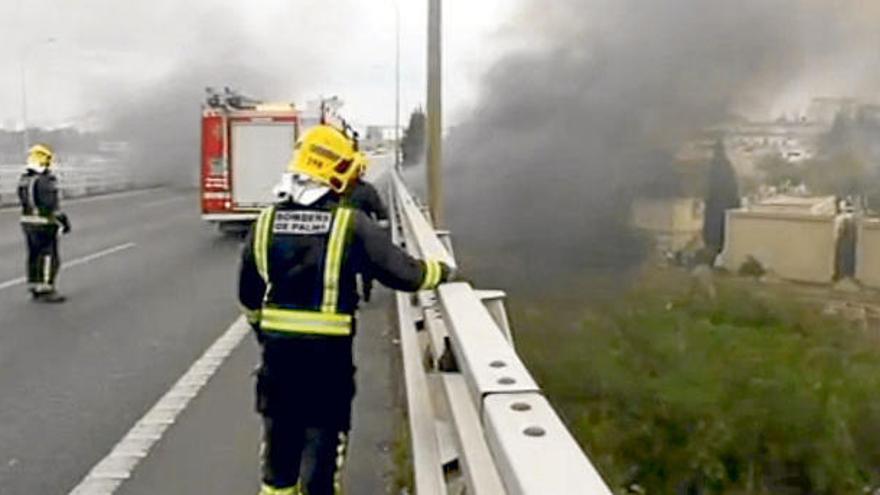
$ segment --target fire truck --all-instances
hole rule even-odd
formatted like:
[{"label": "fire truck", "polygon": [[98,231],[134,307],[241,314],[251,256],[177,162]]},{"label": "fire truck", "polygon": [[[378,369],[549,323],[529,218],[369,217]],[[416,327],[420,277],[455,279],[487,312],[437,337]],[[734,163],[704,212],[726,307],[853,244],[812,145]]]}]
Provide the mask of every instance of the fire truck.
[{"label": "fire truck", "polygon": [[273,190],[291,158],[292,151],[302,123],[301,113],[292,103],[268,104],[247,97],[227,88],[221,92],[208,87],[206,100],[202,109],[201,134],[201,211],[203,220],[217,224],[221,232],[239,232],[257,217],[260,209],[273,201]]}]

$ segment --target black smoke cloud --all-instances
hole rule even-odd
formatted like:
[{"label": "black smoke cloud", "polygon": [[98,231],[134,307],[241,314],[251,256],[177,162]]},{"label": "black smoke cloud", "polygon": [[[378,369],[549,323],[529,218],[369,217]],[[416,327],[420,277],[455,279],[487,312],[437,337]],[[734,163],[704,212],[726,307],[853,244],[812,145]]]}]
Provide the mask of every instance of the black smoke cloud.
[{"label": "black smoke cloud", "polygon": [[[226,86],[257,98],[272,101],[289,101],[296,92],[297,71],[291,67],[280,67],[271,63],[271,56],[284,49],[278,45],[263,46],[249,36],[232,9],[219,8],[208,10],[196,9],[189,25],[194,32],[181,37],[181,46],[169,46],[168,59],[174,61],[171,70],[147,87],[129,88],[116,86],[111,83],[101,88],[101,99],[107,103],[103,116],[105,131],[111,138],[129,143],[131,152],[126,165],[132,168],[138,181],[146,183],[160,183],[187,187],[196,185],[200,163],[200,126],[201,108],[207,85],[221,90]],[[168,44],[169,38],[161,38],[163,43]],[[157,39],[163,36],[161,32],[156,32]]]},{"label": "black smoke cloud", "polygon": [[[488,283],[539,288],[558,277],[582,277],[632,267],[642,258],[643,248],[626,226],[629,205],[635,195],[667,186],[672,157],[682,139],[740,109],[768,106],[795,81],[814,76],[817,70],[832,71],[839,55],[878,46],[867,21],[854,30],[854,21],[866,13],[859,2],[818,2],[798,0],[663,0],[570,0],[551,2],[533,0],[510,31],[529,46],[507,56],[489,68],[483,82],[480,102],[470,118],[450,132],[445,155],[449,222],[465,258],[478,258],[468,269]],[[869,9],[875,26],[880,25],[878,9]]]},{"label": "black smoke cloud", "polygon": [[144,183],[157,183],[180,186],[196,186],[200,161],[200,130],[201,104],[204,100],[206,86],[221,87],[225,85],[259,95],[267,80],[268,74],[261,74],[256,67],[231,61],[220,66],[200,63],[191,63],[163,80],[147,94],[120,102],[109,117],[108,133],[114,138],[131,144],[131,152],[126,165],[132,167],[138,180]]}]

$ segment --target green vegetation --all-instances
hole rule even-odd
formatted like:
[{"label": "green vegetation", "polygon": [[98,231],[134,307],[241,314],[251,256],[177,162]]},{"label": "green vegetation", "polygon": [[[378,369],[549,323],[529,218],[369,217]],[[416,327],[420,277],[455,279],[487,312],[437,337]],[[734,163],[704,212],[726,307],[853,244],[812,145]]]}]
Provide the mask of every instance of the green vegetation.
[{"label": "green vegetation", "polygon": [[573,319],[551,301],[536,301],[530,308],[517,301],[513,305],[519,350],[596,465],[617,493],[688,494],[850,494],[880,487],[880,359],[880,343],[863,332],[821,314],[820,309],[791,301],[780,290],[753,291],[740,282],[716,276],[710,291],[706,282],[682,273],[663,271],[646,276],[637,288],[609,303],[583,310],[583,318]]},{"label": "green vegetation", "polygon": [[738,271],[739,275],[753,277],[757,278],[763,276],[766,272],[764,268],[759,261],[755,258],[748,255],[746,259],[740,267]]},{"label": "green vegetation", "polygon": [[392,493],[398,494],[403,493],[414,493],[414,468],[412,462],[412,457],[410,447],[410,437],[407,418],[402,413],[400,420],[396,421],[395,434],[392,450],[392,456],[394,465],[393,484],[393,489]]}]

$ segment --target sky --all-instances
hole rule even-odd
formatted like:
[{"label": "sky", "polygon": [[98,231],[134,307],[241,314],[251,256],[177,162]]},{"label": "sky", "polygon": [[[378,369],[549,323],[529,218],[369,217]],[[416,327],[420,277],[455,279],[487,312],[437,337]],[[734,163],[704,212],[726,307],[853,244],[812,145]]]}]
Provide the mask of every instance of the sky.
[{"label": "sky", "polygon": [[[254,70],[248,81],[261,77],[268,82],[259,88],[240,88],[264,99],[303,102],[321,95],[339,95],[347,102],[343,112],[357,124],[388,124],[393,123],[395,3],[399,4],[401,23],[402,120],[411,109],[425,102],[426,0],[186,0],[0,0],[0,29],[5,39],[0,50],[0,126],[20,126],[22,111],[22,65],[25,74],[28,122],[44,126],[88,123],[93,126],[114,102],[155,91],[156,87],[179,78],[203,85],[225,85],[225,58],[236,59]],[[505,25],[513,16],[521,0],[444,0],[445,123],[451,125],[466,117],[472,105],[482,72],[512,44],[503,36]],[[191,66],[200,66],[197,77],[186,73]],[[218,80],[209,80],[215,67]]]}]

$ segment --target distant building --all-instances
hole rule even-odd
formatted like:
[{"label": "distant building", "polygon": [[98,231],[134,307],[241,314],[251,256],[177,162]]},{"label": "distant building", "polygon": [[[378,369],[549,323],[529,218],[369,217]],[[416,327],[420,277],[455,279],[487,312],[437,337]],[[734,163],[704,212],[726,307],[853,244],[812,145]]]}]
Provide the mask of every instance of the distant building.
[{"label": "distant building", "polygon": [[823,97],[813,99],[804,112],[793,117],[785,117],[772,121],[753,121],[741,118],[728,121],[702,130],[698,135],[682,144],[676,156],[681,161],[707,161],[711,158],[713,145],[720,137],[723,141],[728,155],[738,175],[742,177],[751,177],[757,175],[757,165],[768,156],[778,156],[791,163],[797,163],[817,157],[820,137],[829,132],[836,118],[841,115],[856,121],[880,124],[880,105],[868,104],[853,98],[833,98]]},{"label": "distant building", "polygon": [[668,198],[640,198],[635,200],[631,206],[630,222],[633,227],[647,234],[654,240],[656,248],[662,253],[673,253],[699,244],[702,230],[704,210],[702,199],[689,197],[672,197]]},{"label": "distant building", "polygon": [[404,130],[402,127],[398,128],[391,126],[374,125],[366,127],[365,135],[362,139],[362,143],[365,148],[372,149],[381,147],[392,148],[398,138],[403,139]]},{"label": "distant building", "polygon": [[368,126],[366,132],[366,139],[378,141],[393,141],[403,134],[403,129],[392,126]]},{"label": "distant building", "polygon": [[855,260],[855,276],[859,282],[869,287],[880,289],[880,218],[874,217],[858,218],[857,225]]},{"label": "distant building", "polygon": [[746,263],[752,260],[757,262],[766,270],[785,280],[815,283],[828,283],[845,274],[841,274],[841,261],[848,249],[845,243],[850,243],[850,252],[852,239],[848,234],[852,224],[852,214],[841,212],[835,197],[802,197],[778,196],[747,205],[742,208],[727,211],[725,231],[725,244],[720,257],[721,264],[730,271],[737,272]]},{"label": "distant building", "polygon": [[806,111],[806,118],[810,121],[823,125],[830,128],[837,116],[841,114],[853,118],[861,105],[857,99],[853,98],[831,97],[818,97],[812,99]]},{"label": "distant building", "polygon": [[724,124],[704,130],[700,136],[685,143],[678,152],[677,159],[684,161],[710,161],[713,147],[718,138],[721,137],[731,163],[739,176],[749,177],[756,175],[758,165],[763,158],[774,155],[779,156],[791,163],[795,163],[814,158],[818,151],[818,140],[830,128],[820,124],[803,121],[787,121],[782,120],[774,122],[756,122],[746,121]]}]

